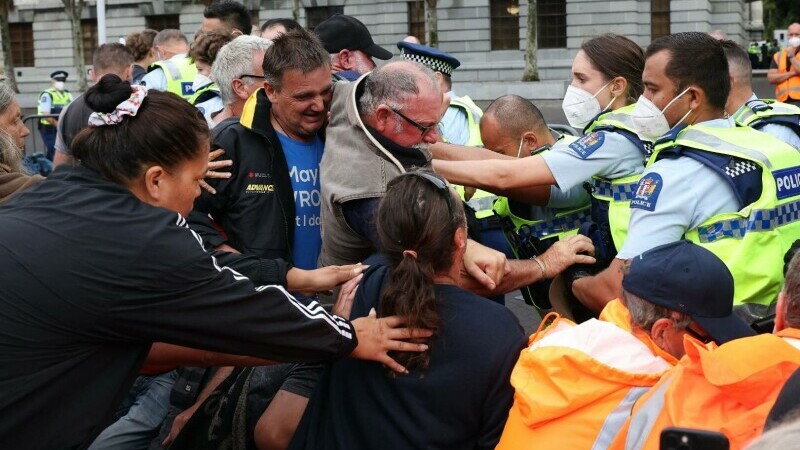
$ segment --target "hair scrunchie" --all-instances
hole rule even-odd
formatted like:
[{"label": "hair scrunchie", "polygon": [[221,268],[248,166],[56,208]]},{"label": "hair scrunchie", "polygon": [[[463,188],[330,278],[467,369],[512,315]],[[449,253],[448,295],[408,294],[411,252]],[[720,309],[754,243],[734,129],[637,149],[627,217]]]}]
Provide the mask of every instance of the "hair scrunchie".
[{"label": "hair scrunchie", "polygon": [[147,88],[139,85],[133,85],[131,96],[126,100],[118,105],[115,110],[109,113],[105,113],[95,112],[91,114],[88,121],[88,125],[94,127],[109,125],[115,125],[121,123],[124,116],[135,116],[137,113],[144,99],[147,95]]}]

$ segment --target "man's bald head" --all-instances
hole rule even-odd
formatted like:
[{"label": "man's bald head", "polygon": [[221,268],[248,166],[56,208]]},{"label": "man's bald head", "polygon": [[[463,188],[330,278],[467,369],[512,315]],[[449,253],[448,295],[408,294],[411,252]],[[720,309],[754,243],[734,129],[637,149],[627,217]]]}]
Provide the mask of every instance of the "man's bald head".
[{"label": "man's bald head", "polygon": [[508,134],[518,140],[525,131],[547,132],[547,125],[540,111],[533,103],[528,100],[516,95],[505,95],[493,101],[486,110],[484,115],[492,115],[496,120],[502,124]]},{"label": "man's bald head", "polygon": [[380,104],[392,105],[401,108],[406,98],[420,95],[422,92],[432,89],[438,92],[438,83],[432,70],[421,64],[410,61],[402,60],[389,63],[371,72],[365,83],[365,89],[360,100],[360,112],[364,115],[371,115]]},{"label": "man's bald head", "polygon": [[509,156],[516,156],[523,147],[530,154],[531,150],[546,144],[552,144],[552,136],[540,111],[532,102],[517,95],[506,95],[495,100],[489,105],[480,121],[481,135],[486,148],[503,153]]},{"label": "man's bald head", "polygon": [[385,65],[372,72],[362,81],[364,88],[358,103],[359,114],[364,122],[375,129],[386,138],[403,147],[412,147],[424,143],[428,144],[436,142],[439,137],[437,125],[445,111],[450,100],[440,92],[434,73],[428,68],[418,63],[410,61],[397,61]]}]

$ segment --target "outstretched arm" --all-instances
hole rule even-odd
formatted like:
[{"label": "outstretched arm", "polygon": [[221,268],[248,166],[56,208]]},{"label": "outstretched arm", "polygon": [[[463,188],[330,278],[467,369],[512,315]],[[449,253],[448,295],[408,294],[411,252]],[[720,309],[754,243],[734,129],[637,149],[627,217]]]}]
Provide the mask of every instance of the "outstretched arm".
[{"label": "outstretched arm", "polygon": [[485,282],[481,279],[479,284],[475,273],[480,274],[481,268],[471,269],[465,258],[465,268],[469,275],[462,273],[461,287],[483,296],[491,296],[506,293],[545,279],[553,278],[568,267],[574,264],[592,264],[596,261],[591,255],[595,251],[590,239],[581,235],[574,235],[566,237],[555,244],[537,259],[515,260],[506,262],[505,271],[495,269],[496,264],[482,271],[487,273],[482,275],[485,279],[490,272],[497,275],[504,274],[495,285]]},{"label": "outstretched arm", "polygon": [[475,187],[495,192],[502,192],[506,190],[538,186],[554,185],[556,181],[548,166],[539,155],[517,160],[450,161],[433,160],[434,169],[452,183]]},{"label": "outstretched arm", "polygon": [[478,147],[468,147],[440,142],[436,142],[429,147],[434,159],[449,161],[468,161],[493,159],[506,160],[515,160],[516,158],[484,148]]}]

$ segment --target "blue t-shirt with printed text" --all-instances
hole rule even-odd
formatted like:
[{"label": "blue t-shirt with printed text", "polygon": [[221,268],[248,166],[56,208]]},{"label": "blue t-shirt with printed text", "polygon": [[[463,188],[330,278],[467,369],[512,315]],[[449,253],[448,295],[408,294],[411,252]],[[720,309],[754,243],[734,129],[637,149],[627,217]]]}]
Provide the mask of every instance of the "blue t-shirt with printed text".
[{"label": "blue t-shirt with printed text", "polygon": [[324,144],[319,137],[315,136],[312,142],[300,142],[292,139],[278,132],[278,136],[285,155],[294,194],[296,214],[292,250],[295,267],[307,270],[315,269],[321,249],[320,203],[320,190],[319,167],[323,153]]}]

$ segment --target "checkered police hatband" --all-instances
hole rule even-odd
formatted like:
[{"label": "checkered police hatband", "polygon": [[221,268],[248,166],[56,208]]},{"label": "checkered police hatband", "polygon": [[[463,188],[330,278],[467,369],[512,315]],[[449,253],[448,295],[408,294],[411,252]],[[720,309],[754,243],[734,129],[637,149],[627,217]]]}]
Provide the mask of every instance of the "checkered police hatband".
[{"label": "checkered police hatband", "polygon": [[401,49],[401,56],[405,59],[417,62],[429,67],[434,71],[440,72],[446,75],[450,76],[454,68],[453,66],[445,62],[445,61],[422,55],[414,53],[407,53],[405,49]]}]

